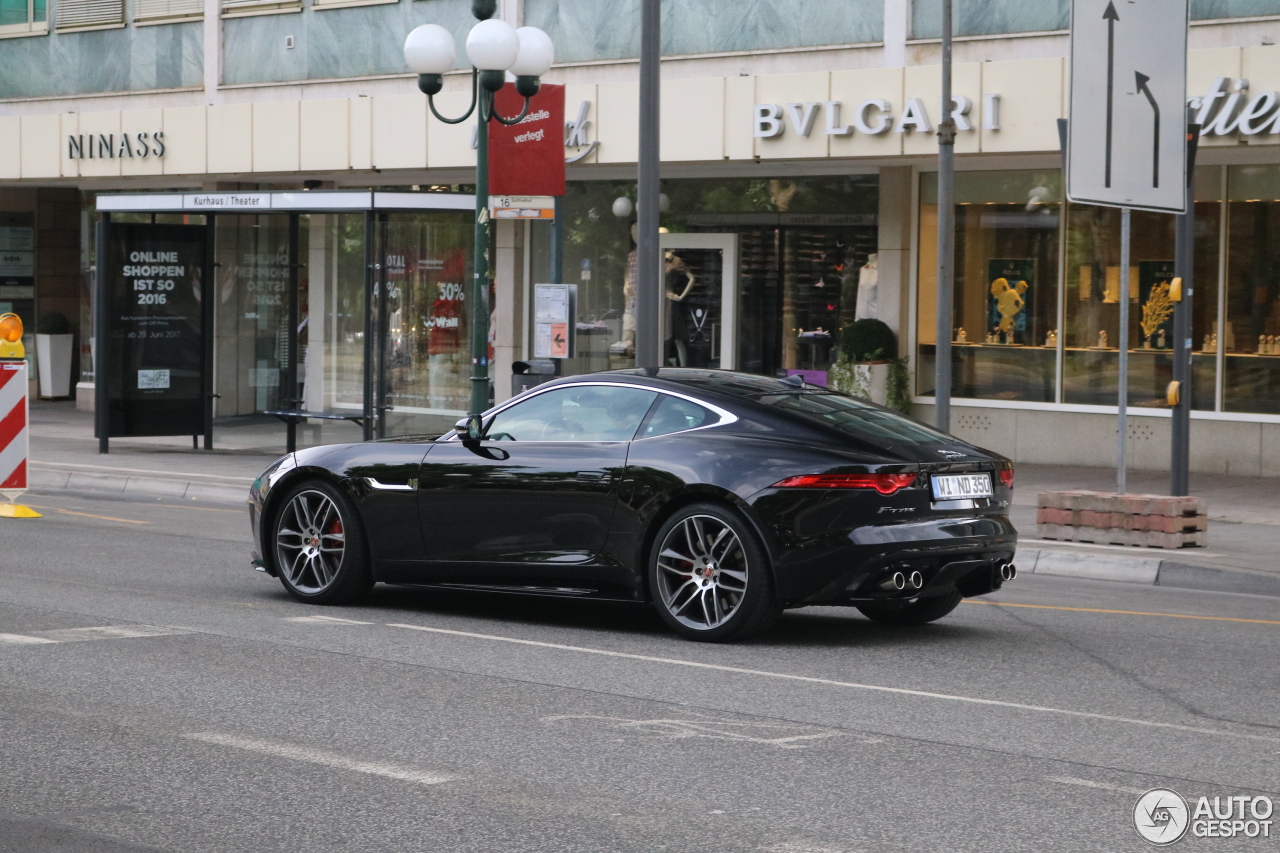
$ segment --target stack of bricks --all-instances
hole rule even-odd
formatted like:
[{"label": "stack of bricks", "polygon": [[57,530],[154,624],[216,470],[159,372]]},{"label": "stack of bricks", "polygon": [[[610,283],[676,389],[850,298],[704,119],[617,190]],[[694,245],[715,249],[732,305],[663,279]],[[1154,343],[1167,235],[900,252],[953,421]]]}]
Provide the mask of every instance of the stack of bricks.
[{"label": "stack of bricks", "polygon": [[1108,493],[1080,490],[1041,493],[1038,500],[1037,535],[1043,539],[1161,548],[1204,547],[1207,543],[1207,519],[1205,502],[1202,498]]}]

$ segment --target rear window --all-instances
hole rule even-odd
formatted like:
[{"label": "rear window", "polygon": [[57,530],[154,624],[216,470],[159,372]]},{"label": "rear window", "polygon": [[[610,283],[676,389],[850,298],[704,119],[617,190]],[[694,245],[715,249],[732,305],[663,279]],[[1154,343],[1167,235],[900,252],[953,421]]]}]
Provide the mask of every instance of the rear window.
[{"label": "rear window", "polygon": [[764,395],[756,398],[758,402],[776,409],[797,415],[807,420],[835,428],[848,435],[879,446],[912,445],[950,443],[954,440],[945,434],[893,412],[879,408],[850,397],[820,392],[799,392],[795,393]]},{"label": "rear window", "polygon": [[663,395],[661,401],[641,431],[639,438],[647,438],[670,434],[713,424],[719,420],[714,413],[703,407],[692,402],[669,396]]}]

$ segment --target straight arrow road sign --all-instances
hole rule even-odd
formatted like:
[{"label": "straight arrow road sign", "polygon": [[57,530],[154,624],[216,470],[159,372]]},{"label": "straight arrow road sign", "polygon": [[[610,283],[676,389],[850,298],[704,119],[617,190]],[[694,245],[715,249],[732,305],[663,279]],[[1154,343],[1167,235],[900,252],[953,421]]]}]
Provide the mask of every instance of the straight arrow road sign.
[{"label": "straight arrow road sign", "polygon": [[1188,0],[1182,0],[1072,0],[1071,83],[1067,155],[1067,194],[1073,202],[1181,213],[1186,209],[1186,145],[1181,121],[1161,121],[1161,115],[1179,117],[1185,113],[1187,60]]},{"label": "straight arrow road sign", "polygon": [[1107,21],[1107,69],[1106,92],[1106,137],[1105,160],[1105,184],[1106,188],[1111,188],[1113,122],[1114,114],[1114,26],[1118,17],[1113,2],[1108,2],[1103,18]]}]

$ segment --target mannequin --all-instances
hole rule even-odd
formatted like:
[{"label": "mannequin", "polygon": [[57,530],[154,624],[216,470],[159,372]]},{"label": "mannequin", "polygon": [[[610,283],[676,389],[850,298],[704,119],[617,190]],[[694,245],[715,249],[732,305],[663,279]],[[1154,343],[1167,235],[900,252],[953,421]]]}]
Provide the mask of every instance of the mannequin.
[{"label": "mannequin", "polygon": [[[620,339],[609,347],[610,355],[634,358],[635,351],[638,267],[638,260],[636,244],[638,233],[638,224],[632,223],[630,230],[633,247],[628,255],[623,287],[624,307]],[[659,234],[669,233],[667,228],[659,228]]]},{"label": "mannequin", "polygon": [[708,297],[696,274],[689,268],[684,259],[669,250],[664,256],[665,296],[670,304],[668,329],[674,352],[668,352],[668,363],[682,367],[709,367],[711,359],[710,314]]},{"label": "mannequin", "polygon": [[878,318],[878,254],[873,253],[868,256],[867,263],[860,269],[856,303],[855,319]]}]

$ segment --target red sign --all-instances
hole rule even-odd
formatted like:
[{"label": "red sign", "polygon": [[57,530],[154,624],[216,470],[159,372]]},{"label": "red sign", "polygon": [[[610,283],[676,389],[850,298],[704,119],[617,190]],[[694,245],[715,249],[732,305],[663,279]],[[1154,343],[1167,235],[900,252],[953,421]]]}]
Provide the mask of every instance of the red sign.
[{"label": "red sign", "polygon": [[[565,195],[564,122],[565,89],[563,85],[544,84],[531,100],[528,113],[521,122],[508,127],[495,121],[490,124],[490,195],[561,196]],[[525,100],[516,92],[513,84],[508,83],[496,94],[495,102],[498,113],[506,118],[519,115]]]}]

